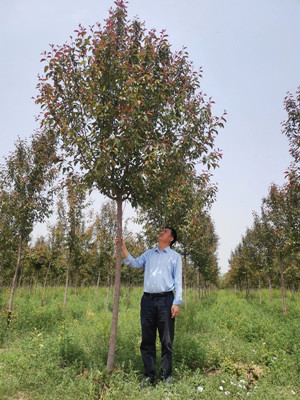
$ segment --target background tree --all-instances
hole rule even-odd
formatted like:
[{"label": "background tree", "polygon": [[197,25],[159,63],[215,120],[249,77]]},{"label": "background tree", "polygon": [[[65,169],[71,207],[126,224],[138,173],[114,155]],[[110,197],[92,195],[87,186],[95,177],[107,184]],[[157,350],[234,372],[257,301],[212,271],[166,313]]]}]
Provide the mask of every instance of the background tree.
[{"label": "background tree", "polygon": [[198,299],[200,299],[200,278],[202,278],[203,284],[203,291],[205,291],[208,283],[217,284],[218,269],[217,256],[217,248],[218,240],[213,223],[208,213],[202,209],[195,208],[190,216],[191,218],[188,227],[188,235],[187,246],[189,254],[195,270],[195,274],[197,278],[198,294]]},{"label": "background tree", "polygon": [[10,194],[9,198],[12,203],[10,207],[18,239],[18,252],[16,266],[11,288],[11,292],[8,309],[8,324],[10,320],[13,307],[13,298],[22,255],[23,245],[28,242],[30,233],[31,233],[35,222],[42,222],[49,214],[49,209],[52,199],[52,191],[49,187],[55,176],[55,170],[52,165],[54,160],[53,146],[44,133],[36,133],[32,138],[31,146],[26,141],[19,139],[15,144],[15,149],[6,159],[5,165],[2,166],[1,173],[1,189]]},{"label": "background tree", "polygon": [[16,236],[17,234],[15,221],[13,217],[13,209],[14,205],[11,199],[11,193],[10,193],[3,189],[1,189],[0,196],[0,291],[1,291],[4,272],[5,267],[7,262],[11,263],[15,252],[16,252]]},{"label": "background tree", "polygon": [[65,291],[63,307],[64,311],[66,308],[71,265],[75,268],[75,274],[77,278],[78,270],[82,260],[81,253],[82,249],[80,245],[81,233],[81,229],[83,221],[83,211],[86,205],[84,204],[86,196],[86,191],[81,184],[77,176],[74,175],[65,181],[66,193],[67,207],[65,215],[65,219],[67,235],[66,239],[68,251],[67,260]]},{"label": "background tree", "polygon": [[287,120],[282,125],[284,134],[288,137],[290,148],[290,153],[293,159],[286,174],[287,182],[282,187],[273,183],[270,188],[267,196],[262,199],[261,217],[254,213],[254,224],[252,229],[247,231],[247,235],[232,254],[230,261],[231,268],[225,282],[234,282],[242,273],[246,265],[250,266],[249,275],[253,278],[258,271],[259,280],[264,272],[269,283],[270,301],[272,307],[272,283],[277,274],[279,265],[280,284],[282,291],[283,314],[287,313],[286,304],[286,284],[287,278],[295,291],[299,276],[300,232],[300,175],[299,171],[300,121],[300,89],[299,87],[295,98],[289,92],[285,99],[284,106],[288,114]]},{"label": "background tree", "polygon": [[65,276],[66,266],[66,258],[67,260],[66,251],[66,214],[63,193],[59,190],[56,205],[56,222],[53,224],[49,224],[48,229],[48,240],[47,240],[50,251],[51,265],[51,271],[52,279],[55,279],[56,286],[60,283],[62,276]]},{"label": "background tree", "polygon": [[286,314],[286,292],[284,272],[285,268],[285,259],[292,253],[299,254],[300,240],[300,187],[294,183],[294,185],[290,186],[279,187],[273,184],[270,188],[269,195],[263,199],[263,207],[267,218],[273,229],[273,237],[275,241],[276,249],[276,254],[279,264],[280,270],[282,294],[283,308],[283,313]]},{"label": "background tree", "polygon": [[[128,199],[134,207],[140,204],[151,204],[153,199],[172,185],[175,176],[200,161],[210,167],[216,166],[220,155],[214,148],[214,141],[218,128],[223,125],[222,120],[212,116],[210,102],[206,103],[199,89],[199,74],[194,71],[185,51],[172,53],[165,32],[158,36],[154,30],[147,32],[140,20],[128,21],[125,1],[119,0],[102,28],[98,23],[88,31],[80,26],[72,43],[59,46],[51,46],[51,51],[44,53],[45,76],[39,78],[37,103],[41,105],[42,111],[40,118],[42,126],[53,136],[64,153],[63,159],[70,160],[66,167],[70,172],[77,164],[87,187],[95,187],[103,194],[117,202],[118,228],[118,237],[122,237],[122,203]],[[117,249],[113,315],[107,369],[112,371],[116,342],[121,269],[121,246],[120,241]]]},{"label": "background tree", "polygon": [[272,287],[276,274],[274,262],[274,256],[276,248],[275,249],[274,233],[271,226],[268,221],[263,209],[261,211],[261,216],[255,213],[253,213],[254,218],[253,231],[254,240],[256,245],[257,250],[259,259],[258,267],[259,271],[259,276],[264,275],[268,283],[269,289],[269,297],[271,308],[273,307],[272,294]]},{"label": "background tree", "polygon": [[112,272],[112,263],[114,259],[115,253],[115,240],[117,233],[117,227],[116,208],[114,203],[112,201],[103,203],[101,208],[100,215],[97,216],[94,224],[95,228],[97,256],[98,274],[97,286],[99,286],[101,270],[104,271],[106,265],[106,287],[107,291],[106,304],[106,310],[108,313],[109,307],[109,296],[111,284]]},{"label": "background tree", "polygon": [[287,112],[288,116],[287,120],[282,123],[283,129],[283,133],[288,137],[290,147],[289,151],[293,159],[293,160],[289,168],[288,174],[291,181],[296,178],[299,182],[300,172],[300,114],[300,86],[299,86],[295,97],[290,93],[288,93],[284,101],[284,107]]},{"label": "background tree", "polygon": [[28,268],[31,272],[30,288],[35,281],[35,289],[37,288],[39,281],[43,274],[44,270],[47,271],[45,275],[47,275],[48,270],[49,262],[49,249],[46,242],[45,238],[41,235],[35,242],[34,246],[28,249],[27,262]]}]

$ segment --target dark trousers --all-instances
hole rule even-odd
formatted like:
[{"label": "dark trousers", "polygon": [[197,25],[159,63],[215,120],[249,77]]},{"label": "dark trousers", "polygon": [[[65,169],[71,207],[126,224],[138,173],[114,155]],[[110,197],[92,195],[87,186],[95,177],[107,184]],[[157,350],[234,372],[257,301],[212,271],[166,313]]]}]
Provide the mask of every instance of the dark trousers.
[{"label": "dark trousers", "polygon": [[145,370],[145,376],[153,383],[155,379],[156,349],[156,333],[158,329],[161,345],[161,358],[162,378],[165,379],[172,375],[172,358],[174,334],[174,319],[171,318],[171,309],[174,297],[172,291],[164,297],[149,297],[144,294],[141,300],[141,316],[142,340],[140,348]]}]

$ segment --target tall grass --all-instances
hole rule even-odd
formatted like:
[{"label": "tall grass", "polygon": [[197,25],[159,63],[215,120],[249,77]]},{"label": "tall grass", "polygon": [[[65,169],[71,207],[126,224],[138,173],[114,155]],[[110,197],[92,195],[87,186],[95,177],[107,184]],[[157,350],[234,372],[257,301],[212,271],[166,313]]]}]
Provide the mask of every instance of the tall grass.
[{"label": "tall grass", "polygon": [[109,342],[111,313],[105,311],[106,289],[82,288],[76,292],[70,289],[66,313],[62,308],[64,288],[48,288],[46,292],[45,305],[41,307],[42,287],[33,292],[21,288],[16,295],[14,312],[10,328],[6,324],[6,307],[9,293],[4,291],[0,295],[0,399],[46,400],[125,399],[183,399],[187,400],[198,399],[296,399],[300,397],[300,294],[289,295],[287,303],[289,311],[287,315],[282,314],[280,292],[275,292],[273,298],[273,311],[269,305],[267,291],[263,292],[263,302],[259,304],[258,294],[253,293],[249,301],[243,294],[226,291],[213,292],[199,303],[193,303],[193,292],[188,292],[188,307],[186,312],[182,306],[181,316],[176,320],[176,328],[174,348],[174,384],[170,389],[159,383],[154,387],[139,392],[139,383],[142,371],[142,365],[139,348],[140,342],[139,306],[142,288],[132,289],[131,296],[125,287],[121,292],[118,337],[115,370],[109,375],[106,371],[106,360]]}]

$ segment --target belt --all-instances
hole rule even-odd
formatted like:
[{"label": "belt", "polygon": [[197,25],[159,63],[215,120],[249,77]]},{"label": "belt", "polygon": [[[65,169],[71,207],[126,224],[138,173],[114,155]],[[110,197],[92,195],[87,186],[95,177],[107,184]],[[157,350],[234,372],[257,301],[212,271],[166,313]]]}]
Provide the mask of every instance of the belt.
[{"label": "belt", "polygon": [[153,293],[144,292],[144,295],[151,298],[161,297],[165,297],[174,292],[170,291],[169,292]]}]

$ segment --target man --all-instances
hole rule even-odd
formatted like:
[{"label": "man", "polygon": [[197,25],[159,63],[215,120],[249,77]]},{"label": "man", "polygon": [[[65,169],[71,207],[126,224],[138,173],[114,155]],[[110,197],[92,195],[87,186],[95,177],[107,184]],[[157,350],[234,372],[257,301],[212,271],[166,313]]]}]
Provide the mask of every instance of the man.
[{"label": "man", "polygon": [[182,304],[182,262],[180,254],[170,248],[176,242],[177,238],[176,232],[173,228],[167,227],[158,235],[158,247],[148,250],[137,258],[133,258],[128,251],[122,238],[122,251],[125,258],[124,263],[134,268],[144,268],[144,293],[141,300],[141,316],[142,340],[140,348],[145,370],[144,378],[142,385],[154,383],[156,374],[155,370],[156,352],[156,333],[158,329],[161,346],[161,358],[162,380],[171,383],[172,379],[172,358],[174,334],[174,322],[180,311],[180,304]]}]

